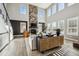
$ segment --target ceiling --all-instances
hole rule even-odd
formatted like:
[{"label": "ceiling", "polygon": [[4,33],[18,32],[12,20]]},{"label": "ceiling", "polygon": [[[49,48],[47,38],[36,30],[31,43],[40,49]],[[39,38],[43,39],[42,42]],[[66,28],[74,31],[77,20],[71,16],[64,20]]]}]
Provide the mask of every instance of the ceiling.
[{"label": "ceiling", "polygon": [[49,7],[52,3],[29,3],[31,4],[39,7],[45,9]]}]

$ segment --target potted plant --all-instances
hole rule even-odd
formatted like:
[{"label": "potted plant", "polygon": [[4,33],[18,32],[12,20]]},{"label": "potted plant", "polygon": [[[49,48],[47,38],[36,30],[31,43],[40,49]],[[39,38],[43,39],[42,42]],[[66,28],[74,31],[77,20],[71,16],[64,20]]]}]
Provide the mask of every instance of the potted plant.
[{"label": "potted plant", "polygon": [[59,36],[60,36],[60,32],[61,30],[60,29],[56,29],[56,35]]},{"label": "potted plant", "polygon": [[43,35],[43,33],[41,32],[39,32],[38,35],[41,39]]}]

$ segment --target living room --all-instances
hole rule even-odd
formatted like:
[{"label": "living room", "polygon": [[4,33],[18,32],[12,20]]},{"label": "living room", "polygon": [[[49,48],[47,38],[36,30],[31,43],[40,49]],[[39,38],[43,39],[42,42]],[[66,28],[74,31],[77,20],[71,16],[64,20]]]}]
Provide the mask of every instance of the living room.
[{"label": "living room", "polygon": [[[79,3],[0,3],[0,8],[1,26],[0,26],[2,29],[0,31],[1,35],[0,33],[0,39],[1,37],[0,41],[4,43],[1,43],[0,51],[1,51],[0,55],[3,56],[7,56],[5,55],[10,56],[10,55],[15,56],[79,56],[79,39],[78,41],[79,37]],[[5,33],[5,38],[4,37],[3,33],[4,35]],[[3,41],[3,39],[6,39],[6,40]],[[3,20],[4,18],[5,22]],[[5,28],[3,28],[4,25]],[[26,51],[26,52],[24,51],[25,49]],[[7,29],[7,33],[6,31]],[[3,23],[3,26],[2,25]],[[11,51],[8,51],[9,50]]]}]

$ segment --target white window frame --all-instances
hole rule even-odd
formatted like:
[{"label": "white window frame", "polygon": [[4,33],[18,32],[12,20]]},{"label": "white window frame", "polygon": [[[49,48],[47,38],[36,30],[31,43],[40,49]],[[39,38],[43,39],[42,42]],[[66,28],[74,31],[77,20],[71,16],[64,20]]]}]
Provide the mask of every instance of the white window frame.
[{"label": "white window frame", "polygon": [[52,14],[52,8],[50,6],[47,10],[47,17],[51,16]]},{"label": "white window frame", "polygon": [[[65,8],[65,4],[64,3],[58,3],[58,11],[60,11],[63,10]],[[61,6],[63,6],[62,8]],[[63,4],[63,5],[62,4]]]},{"label": "white window frame", "polygon": [[55,5],[52,5],[52,15],[56,13],[57,12],[56,8],[57,10],[57,4],[53,4]]},{"label": "white window frame", "polygon": [[[67,19],[67,35],[79,36],[77,35],[79,35],[78,32],[78,27],[79,23],[78,25],[79,20],[78,22],[79,18],[79,17],[74,17]],[[71,30],[73,29],[77,30],[74,32]],[[72,26],[75,24],[76,24],[76,26]],[[73,21],[73,25],[72,23]]]},{"label": "white window frame", "polygon": [[25,4],[20,4],[19,10],[20,14],[26,14],[27,12],[27,5]]},{"label": "white window frame", "polygon": [[38,17],[45,17],[45,10],[41,8],[38,8]]},{"label": "white window frame", "polygon": [[[57,24],[57,28],[61,29],[61,34],[63,34],[64,35],[65,30],[64,32],[65,24],[65,20],[58,20]],[[59,25],[61,24],[64,26]],[[62,22],[63,22],[64,23],[62,23]]]}]

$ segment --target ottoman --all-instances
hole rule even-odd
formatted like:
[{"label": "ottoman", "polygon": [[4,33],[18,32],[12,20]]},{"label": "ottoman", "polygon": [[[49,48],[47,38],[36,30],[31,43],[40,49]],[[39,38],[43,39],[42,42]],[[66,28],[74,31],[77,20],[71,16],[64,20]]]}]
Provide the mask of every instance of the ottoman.
[{"label": "ottoman", "polygon": [[79,41],[75,41],[74,43],[73,41],[73,47],[79,48]]}]

